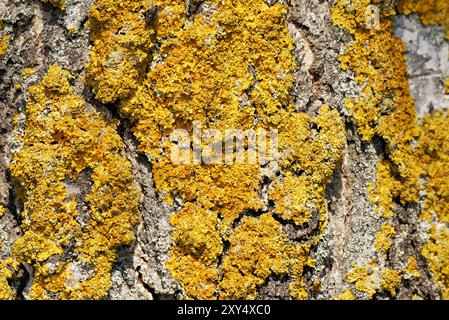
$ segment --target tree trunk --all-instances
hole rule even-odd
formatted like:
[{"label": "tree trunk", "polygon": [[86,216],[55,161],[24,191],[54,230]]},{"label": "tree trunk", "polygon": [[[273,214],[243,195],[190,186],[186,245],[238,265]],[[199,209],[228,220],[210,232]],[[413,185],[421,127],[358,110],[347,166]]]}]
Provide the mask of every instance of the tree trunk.
[{"label": "tree trunk", "polygon": [[[123,7],[104,0],[0,0],[0,38],[6,50],[0,57],[0,209],[0,299],[53,299],[88,298],[129,299],[239,298],[248,299],[449,299],[449,283],[444,277],[449,255],[444,240],[449,238],[445,184],[447,136],[445,108],[449,100],[443,84],[449,76],[448,43],[442,22],[424,26],[419,10],[409,12],[392,3],[394,14],[388,14],[382,1],[361,1],[373,6],[374,13],[330,0],[247,1],[249,16],[256,5],[262,13],[250,23],[240,14],[219,16],[220,11],[239,10],[241,1],[226,0],[221,8],[215,1],[171,1],[122,1]],[[221,108],[230,110],[233,103],[224,79],[229,76],[230,81],[251,82],[238,99],[238,117],[254,105],[252,117],[261,123],[268,123],[285,108],[284,122],[296,118],[286,134],[279,128],[280,169],[272,176],[257,173],[234,171],[225,180],[201,179],[221,168],[202,164],[188,176],[171,164],[162,167],[147,139],[159,134],[151,129],[156,120],[150,110],[169,110],[180,128],[189,128],[188,117],[204,113],[207,124],[225,123],[233,114],[207,107],[225,95]],[[200,82],[191,68],[188,81],[176,67],[190,68],[186,61],[201,65],[201,61],[215,61],[201,66]],[[249,42],[242,50],[239,37],[247,27],[249,34],[265,27],[263,39],[246,35]],[[210,64],[227,63],[221,78],[209,81]],[[357,15],[381,24],[379,28],[358,21],[352,30],[344,24]],[[216,19],[229,21],[208,36],[213,45],[207,46],[207,24],[215,28]],[[236,68],[239,54],[253,58],[243,70]],[[371,40],[375,37],[404,45],[386,49],[384,42]],[[276,111],[264,113],[269,99],[276,101]],[[412,108],[395,118],[410,96]],[[35,237],[49,245],[45,249],[33,247]],[[221,60],[215,50],[231,48],[235,55],[224,52]],[[276,57],[272,61],[256,62],[257,51],[261,57]],[[105,241],[104,248],[88,244],[90,240]],[[123,167],[107,167],[113,158]],[[182,96],[192,107],[191,112],[182,105]],[[70,150],[60,156],[68,161],[59,163],[59,150]],[[117,10],[116,17],[109,18],[107,10]],[[363,39],[369,55],[355,39]],[[291,60],[296,65],[292,71],[285,66]],[[59,186],[67,196],[58,199]],[[417,132],[408,138],[408,126]],[[277,76],[262,73],[282,70]],[[282,77],[293,75],[289,85]],[[398,93],[402,82],[409,88]],[[374,103],[366,96],[373,90]],[[401,77],[401,66],[409,77]],[[136,237],[129,241],[127,231]],[[68,208],[73,199],[75,209]],[[180,61],[172,62],[177,53]]]}]

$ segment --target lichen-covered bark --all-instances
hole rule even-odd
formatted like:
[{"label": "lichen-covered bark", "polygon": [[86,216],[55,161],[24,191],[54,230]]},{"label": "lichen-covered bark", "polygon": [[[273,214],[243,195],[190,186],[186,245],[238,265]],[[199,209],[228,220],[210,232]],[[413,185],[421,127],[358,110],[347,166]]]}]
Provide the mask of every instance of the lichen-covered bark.
[{"label": "lichen-covered bark", "polygon": [[[444,1],[410,0],[386,2],[378,0],[222,0],[189,1],[179,0],[3,0],[0,9],[0,299],[449,299],[448,264],[449,219],[448,212],[449,145],[447,84],[449,79],[448,4]],[[175,164],[170,157],[170,149],[183,144],[170,135],[175,130],[195,131],[194,121],[200,121],[204,129],[278,130],[278,154],[256,163],[213,163]],[[208,141],[191,141],[183,149],[204,147]],[[203,161],[214,156],[203,148]],[[249,157],[251,150],[246,147],[239,156]]]}]

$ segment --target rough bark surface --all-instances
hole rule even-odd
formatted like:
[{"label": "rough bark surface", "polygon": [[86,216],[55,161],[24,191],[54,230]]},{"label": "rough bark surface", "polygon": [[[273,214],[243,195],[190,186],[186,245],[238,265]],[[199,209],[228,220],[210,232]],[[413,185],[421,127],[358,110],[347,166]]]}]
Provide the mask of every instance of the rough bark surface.
[{"label": "rough bark surface", "polygon": [[[386,254],[376,249],[376,240],[384,222],[376,211],[376,206],[370,199],[370,187],[375,184],[379,161],[388,158],[389,151],[383,138],[363,139],[354,120],[344,103],[346,99],[358,97],[364,86],[357,83],[351,70],[343,70],[339,58],[352,39],[349,33],[334,24],[331,13],[334,1],[320,0],[286,0],[288,6],[287,27],[294,44],[294,57],[298,66],[291,94],[295,107],[313,118],[325,104],[338,111],[344,124],[346,140],[342,156],[325,191],[327,210],[324,214],[326,223],[324,230],[320,230],[317,216],[301,227],[283,219],[277,219],[289,240],[303,243],[321,232],[320,240],[311,246],[310,257],[314,259],[314,267],[306,266],[302,273],[308,299],[335,299],[341,297],[362,299],[373,298],[382,299],[443,298],[443,293],[434,280],[434,275],[422,253],[422,249],[429,239],[429,224],[420,218],[420,204],[405,204],[394,200],[393,217],[388,221],[396,233]],[[10,35],[5,55],[0,58],[0,204],[6,209],[0,217],[0,260],[11,257],[14,242],[22,235],[23,204],[18,192],[19,187],[11,177],[9,166],[16,152],[22,148],[19,137],[26,128],[26,108],[29,96],[28,88],[42,80],[51,65],[59,65],[73,76],[70,82],[76,93],[108,119],[120,120],[117,131],[123,143],[126,157],[132,165],[132,173],[141,190],[140,221],[134,228],[135,243],[120,247],[111,274],[111,287],[106,299],[181,299],[186,297],[185,289],[172,275],[166,266],[171,254],[173,229],[169,219],[179,208],[167,204],[156,189],[152,172],[152,165],[146,154],[139,151],[139,143],[133,134],[131,121],[120,112],[117,103],[103,104],[95,98],[95,94],[85,80],[86,68],[92,46],[86,24],[91,6],[96,0],[66,0],[64,10],[38,0],[0,0],[0,16],[3,22],[2,35]],[[424,26],[417,15],[403,16],[398,14],[394,23],[395,32],[405,45],[410,89],[416,104],[416,111],[419,116],[449,106],[449,95],[444,92],[444,81],[449,77],[448,42],[440,26]],[[257,299],[293,299],[289,289],[293,278],[288,274],[280,276],[273,274],[261,285],[257,285]],[[34,271],[28,262],[19,260],[19,265],[8,282],[18,299],[28,299]],[[76,180],[67,182],[67,188],[77,197],[80,219],[89,217],[85,196],[93,185],[87,172]],[[402,274],[400,283],[394,285],[394,294],[380,285],[384,269],[405,270],[413,257],[416,261],[417,277]],[[371,295],[356,285],[362,281],[352,280],[350,275],[357,266],[370,266],[367,277],[371,277],[375,293]],[[193,4],[187,1],[189,17],[194,17],[198,10],[207,10],[208,0]],[[86,266],[73,273],[81,279],[90,273]],[[28,76],[23,76],[25,67],[34,71]],[[246,216],[261,214],[246,212]],[[226,256],[226,249],[220,258]]]}]

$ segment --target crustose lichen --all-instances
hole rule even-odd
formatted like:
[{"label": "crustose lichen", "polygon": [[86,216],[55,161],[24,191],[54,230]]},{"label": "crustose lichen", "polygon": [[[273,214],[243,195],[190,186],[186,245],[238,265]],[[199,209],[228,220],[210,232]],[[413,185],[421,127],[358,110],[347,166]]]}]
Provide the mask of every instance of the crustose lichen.
[{"label": "crustose lichen", "polygon": [[[133,229],[139,218],[138,205],[140,196],[131,172],[131,166],[124,155],[123,143],[116,131],[119,122],[108,120],[75,94],[69,83],[70,75],[58,66],[52,66],[40,83],[30,87],[26,115],[26,128],[23,140],[24,147],[16,154],[10,166],[11,174],[20,188],[19,196],[24,206],[21,214],[23,235],[14,242],[12,258],[16,261],[30,265],[34,270],[34,279],[28,298],[41,299],[100,299],[106,296],[111,285],[110,274],[116,255],[116,248],[132,242],[134,238]],[[89,208],[83,213],[78,209],[79,193],[69,185],[78,179],[83,172],[90,172],[91,185],[84,200]]]},{"label": "crustose lichen", "polygon": [[[205,4],[205,10],[199,10],[192,19],[185,19],[185,1],[163,0],[153,1],[159,12],[153,21],[145,23],[146,13],[150,8],[142,1],[121,1],[117,3],[101,0],[92,7],[90,22],[94,44],[89,65],[88,83],[93,87],[97,99],[105,103],[119,101],[122,115],[132,120],[134,133],[140,144],[140,150],[150,156],[156,187],[168,203],[183,203],[182,208],[170,218],[174,227],[172,257],[166,265],[183,287],[187,296],[206,299],[223,298],[254,298],[257,288],[272,274],[292,273],[291,295],[297,298],[306,298],[307,294],[302,279],[303,266],[314,264],[308,259],[309,247],[320,237],[313,237],[308,244],[297,246],[290,242],[273,216],[278,216],[301,227],[315,215],[322,216],[320,228],[324,227],[325,200],[324,191],[340,158],[345,142],[344,128],[337,112],[325,105],[315,117],[299,112],[291,101],[290,89],[293,84],[296,65],[293,55],[293,43],[286,26],[287,6],[279,3],[270,6],[264,0],[234,1],[209,0]],[[176,129],[192,130],[192,121],[200,121],[210,129],[277,129],[279,133],[279,174],[264,174],[259,164],[204,165],[174,165],[168,156],[174,143],[168,137]],[[256,237],[271,247],[272,251],[257,250],[243,258],[237,252],[251,248],[249,237]],[[220,258],[225,250],[224,241],[229,241],[230,248],[220,266]],[[248,210],[260,214],[257,218],[244,217]],[[264,179],[270,181],[268,190],[260,190]],[[142,66],[148,66],[148,74],[141,74]],[[283,253],[276,257],[271,254],[277,250]],[[255,265],[254,271],[245,265]]]}]

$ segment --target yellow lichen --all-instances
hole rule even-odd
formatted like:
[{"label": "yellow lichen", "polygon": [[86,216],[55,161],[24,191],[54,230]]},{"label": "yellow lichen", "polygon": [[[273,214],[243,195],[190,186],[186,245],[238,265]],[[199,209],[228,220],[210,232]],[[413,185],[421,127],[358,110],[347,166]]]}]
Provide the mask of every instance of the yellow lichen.
[{"label": "yellow lichen", "polygon": [[289,287],[291,296],[295,299],[300,300],[307,300],[309,295],[306,284],[303,276],[304,268],[307,267],[316,268],[316,261],[308,255],[311,248],[311,244],[306,243],[301,245],[296,245],[292,258],[291,263],[292,264],[291,271],[292,282],[291,282]]},{"label": "yellow lichen", "polygon": [[263,284],[269,276],[275,274],[280,276],[285,275],[289,272],[289,268],[293,268],[292,275],[291,293],[293,297],[300,299],[307,298],[306,287],[302,280],[302,273],[304,266],[313,264],[307,256],[310,246],[306,245],[293,245],[281,231],[281,225],[269,214],[265,214],[257,218],[245,217],[229,239],[230,247],[224,259],[221,269],[222,278],[217,268],[218,256],[222,253],[223,245],[219,233],[216,228],[217,222],[216,213],[200,209],[188,204],[183,210],[172,217],[171,221],[176,227],[173,237],[176,245],[172,253],[172,257],[167,264],[174,277],[178,279],[185,289],[187,295],[203,299],[212,299],[217,297],[221,299],[255,299],[258,286]]},{"label": "yellow lichen", "polygon": [[69,28],[68,26],[67,31],[70,33],[68,34],[75,35],[79,34],[79,30],[76,27],[72,26],[70,27]]},{"label": "yellow lichen", "polygon": [[447,133],[447,128],[449,124],[449,118],[446,110],[440,110],[430,115],[426,115],[420,123],[422,133],[417,143],[418,146],[416,154],[425,174],[424,190],[426,196],[424,201],[423,216],[430,220],[433,215],[436,215],[441,222],[449,223],[449,136]]},{"label": "yellow lichen", "polygon": [[399,196],[399,192],[401,187],[400,182],[394,178],[391,168],[391,164],[386,161],[379,161],[377,169],[376,178],[376,183],[370,189],[370,201],[376,205],[376,212],[381,216],[385,218],[389,218],[393,217],[394,198]]},{"label": "yellow lichen", "polygon": [[373,262],[372,264],[359,266],[355,264],[353,269],[347,276],[348,281],[354,284],[356,289],[361,292],[366,293],[370,300],[374,295],[379,286],[378,283],[378,267]]},{"label": "yellow lichen", "polygon": [[1,204],[0,206],[0,219],[4,214],[5,213],[5,209]]},{"label": "yellow lichen", "polygon": [[194,203],[208,210],[212,210],[221,216],[219,223],[224,235],[229,235],[231,225],[238,215],[246,209],[253,210],[257,210],[262,208],[262,202],[257,192],[259,187],[261,178],[259,169],[253,165],[245,164],[239,165],[235,164],[230,166],[216,165],[207,166],[177,165],[173,166],[169,159],[165,159],[155,163],[153,169],[154,178],[156,182],[156,186],[158,190],[167,192],[169,199],[171,199],[170,194],[177,194],[185,201]]},{"label": "yellow lichen", "polygon": [[[10,40],[10,36],[6,35],[4,36],[0,36],[0,58],[1,58],[6,54],[8,45],[8,40]],[[4,24],[2,19],[0,17],[0,31],[2,31],[4,27]]]},{"label": "yellow lichen", "polygon": [[31,76],[36,72],[36,69],[34,68],[24,68],[21,73],[22,79],[27,79]]},{"label": "yellow lichen", "polygon": [[[310,203],[302,204],[306,199],[300,195],[286,200],[296,181],[304,180],[291,172],[296,168],[284,166],[283,174],[270,193],[277,213],[300,224],[309,221],[312,212],[324,212],[324,187],[329,181],[344,144],[344,137],[338,115],[325,106],[317,119],[310,120],[305,114],[294,114],[289,100],[288,89],[291,85],[294,62],[291,54],[292,44],[283,21],[284,7],[278,4],[271,7],[260,1],[229,3],[225,1],[217,5],[219,9],[209,17],[200,15],[172,40],[165,41],[161,48],[161,56],[165,56],[164,62],[149,72],[146,84],[136,95],[123,105],[122,111],[136,121],[135,133],[141,143],[140,148],[155,158],[153,172],[158,190],[178,195],[185,201],[193,201],[205,208],[217,212],[222,219],[218,224],[219,235],[230,240],[231,246],[238,246],[242,239],[231,234],[230,225],[245,209],[258,210],[262,208],[262,202],[257,191],[261,181],[260,166],[250,165],[173,166],[168,159],[161,158],[171,147],[167,139],[163,139],[165,132],[181,128],[192,131],[191,122],[196,120],[209,123],[209,128],[224,130],[230,128],[249,129],[255,123],[254,118],[256,111],[260,122],[254,128],[277,128],[280,133],[279,142],[284,164],[289,160],[304,168],[311,177],[304,178],[310,185],[308,193]],[[219,298],[240,297],[254,297],[255,288],[264,279],[251,277],[252,281],[239,285],[241,279],[235,279],[238,275],[234,272],[232,278],[225,273],[219,285],[225,293],[220,294]],[[268,34],[252,25],[247,18],[253,15],[252,21],[273,20],[272,32]],[[239,100],[251,86],[255,86],[250,97],[252,104],[240,108]],[[311,140],[309,126],[315,120],[321,132],[315,142]],[[287,122],[294,117],[304,120],[302,128],[307,136],[302,137],[296,134],[301,127]],[[299,298],[304,297],[304,290],[294,288],[291,294]],[[175,248],[172,253],[175,258],[186,254]],[[169,265],[175,277],[182,282],[187,280],[176,276],[177,270]],[[317,169],[320,165],[332,169],[323,172]],[[315,148],[304,148],[302,154],[298,148],[315,144]],[[278,108],[283,104],[288,106],[287,110]],[[161,140],[166,142],[161,151]],[[290,183],[290,190],[283,182]],[[279,58],[272,57],[275,51]],[[252,65],[255,75],[250,72]],[[259,81],[253,82],[256,75]]]},{"label": "yellow lichen", "polygon": [[[345,143],[345,135],[342,123],[337,112],[326,105],[321,108],[320,112],[316,117],[312,118],[303,113],[297,113],[286,119],[280,126],[279,146],[281,155],[280,163],[284,176],[276,180],[270,191],[270,199],[275,202],[275,212],[287,220],[292,220],[299,225],[308,222],[315,212],[326,212],[326,205],[324,193],[325,187],[329,184]],[[303,173],[298,176],[298,172]]]},{"label": "yellow lichen", "polygon": [[394,297],[396,296],[396,291],[399,287],[402,281],[402,278],[399,271],[392,269],[387,268],[383,271],[382,276],[382,280],[381,285],[383,290],[390,292],[391,296]]},{"label": "yellow lichen", "polygon": [[[118,121],[109,121],[91,107],[80,97],[75,94],[69,83],[70,75],[58,66],[52,66],[40,83],[29,88],[29,99],[26,111],[26,128],[23,140],[24,148],[15,155],[10,168],[13,177],[21,188],[20,197],[24,204],[22,226],[23,234],[13,245],[13,259],[34,266],[34,280],[31,287],[30,298],[39,299],[100,299],[106,296],[111,285],[110,275],[118,247],[132,243],[134,238],[133,227],[138,221],[139,192],[134,182],[129,161],[124,156],[123,143],[117,133]],[[71,181],[76,181],[81,173],[90,171],[92,184],[85,198],[89,208],[83,217],[77,207],[77,196],[70,188]],[[79,279],[79,266],[84,266],[93,272],[85,279]],[[64,255],[71,255],[74,259],[63,259]]]},{"label": "yellow lichen", "polygon": [[288,241],[286,235],[281,232],[281,225],[273,219],[270,214],[265,214],[258,218],[248,217],[243,218],[240,225],[235,231],[229,240],[231,245],[227,254],[224,259],[222,267],[223,277],[219,286],[221,299],[254,299],[256,296],[256,289],[258,285],[262,285],[271,274],[284,275],[288,273],[290,262],[290,258],[294,252],[294,248]]},{"label": "yellow lichen", "polygon": [[366,21],[367,17],[366,12],[370,5],[382,5],[379,0],[362,0],[349,4],[343,0],[338,0],[334,6],[333,11],[333,18],[335,23],[351,32],[354,39],[352,43],[347,46],[344,53],[340,58],[343,69],[351,69],[355,74],[355,81],[363,87],[362,93],[357,99],[347,100],[345,105],[352,114],[360,132],[366,141],[377,135],[386,141],[390,159],[390,166],[395,168],[397,177],[401,178],[401,188],[396,190],[384,163],[379,165],[381,171],[378,175],[378,179],[387,181],[386,189],[375,192],[377,200],[389,216],[393,198],[398,194],[399,200],[403,203],[418,201],[419,176],[423,172],[413,155],[414,150],[413,142],[419,133],[419,129],[415,125],[417,119],[413,101],[407,81],[407,68],[403,54],[404,46],[400,39],[395,37],[391,19],[391,11],[382,11],[379,28],[367,28]]},{"label": "yellow lichen", "polygon": [[[407,82],[407,70],[404,55],[404,47],[400,40],[394,37],[391,17],[397,14],[394,10],[382,8],[380,16],[380,25],[376,28],[367,28],[367,11],[370,5],[382,5],[380,0],[361,0],[351,2],[340,0],[333,7],[333,19],[335,23],[349,31],[354,38],[352,43],[348,45],[341,59],[343,69],[350,69],[355,73],[356,81],[363,89],[361,95],[356,99],[346,101],[345,105],[352,114],[360,132],[365,140],[369,140],[375,136],[382,138],[385,142],[388,159],[379,162],[376,182],[371,191],[371,199],[377,206],[377,210],[385,218],[393,217],[394,202],[398,201],[404,205],[408,203],[422,203],[422,217],[428,220],[435,229],[434,216],[441,222],[449,223],[449,199],[447,182],[449,178],[448,165],[449,145],[446,130],[448,122],[446,111],[438,111],[417,121],[413,102]],[[418,13],[425,24],[439,24],[448,30],[448,6],[447,1],[412,0],[399,2],[399,11],[405,14]],[[443,280],[446,276],[444,272],[446,265],[437,254],[444,256],[445,252],[437,250],[436,240],[434,231],[433,240],[422,249],[429,263],[433,268],[435,281],[446,290],[449,284]]]},{"label": "yellow lichen", "polygon": [[[243,217],[235,230],[236,220],[247,212],[267,209],[269,200],[274,203],[274,214],[298,224],[307,223],[313,215],[320,215],[320,232],[325,224],[326,205],[324,191],[341,156],[345,141],[344,127],[338,113],[325,105],[314,118],[298,111],[290,97],[296,65],[293,55],[293,43],[286,26],[287,6],[280,3],[269,6],[262,0],[212,0],[207,3],[211,10],[198,11],[192,19],[186,19],[185,0],[155,0],[149,5],[142,2],[100,0],[92,7],[90,17],[91,38],[94,42],[89,69],[88,82],[96,92],[96,98],[105,103],[119,101],[121,113],[133,122],[133,132],[139,142],[139,150],[150,156],[156,189],[169,204],[182,203],[182,209],[171,217],[174,246],[167,267],[181,284],[188,296],[206,299],[240,297],[254,297],[256,288],[272,273],[287,273],[286,266],[292,265],[291,295],[296,298],[308,297],[302,277],[304,266],[313,262],[308,258],[310,243],[294,248],[286,243],[286,236],[269,214],[257,218]],[[174,130],[181,129],[193,134],[195,121],[200,121],[203,129],[279,130],[279,153],[266,161],[270,163],[279,158],[278,172],[264,172],[261,163],[206,164],[200,160],[193,164],[174,164],[169,152],[178,144],[169,137]],[[283,252],[282,245],[292,248],[279,257],[272,257],[270,252],[259,252],[253,257],[242,258],[235,250],[252,242],[247,224],[254,227],[261,240]],[[250,273],[234,271],[244,269],[251,258],[276,264],[274,270],[261,266]],[[229,241],[230,251],[225,256],[220,277],[218,262],[223,250],[223,241]],[[268,188],[268,200],[262,196],[261,184],[265,177],[275,181]],[[203,159],[209,155],[204,149],[206,142],[200,141]],[[234,156],[250,157],[249,148]],[[191,140],[186,143],[190,150],[196,142]],[[140,73],[146,66],[149,72],[145,75]],[[268,236],[264,228],[274,231]],[[242,277],[248,281],[240,284]],[[310,241],[316,243],[317,236]]]},{"label": "yellow lichen", "polygon": [[385,256],[392,245],[392,239],[395,234],[396,233],[394,228],[388,223],[384,223],[381,227],[381,231],[377,234],[375,242],[375,246],[377,251],[383,253]]},{"label": "yellow lichen", "polygon": [[0,58],[1,58],[6,54],[8,46],[8,40],[10,40],[10,36],[7,35],[0,38]]},{"label": "yellow lichen", "polygon": [[446,36],[449,40],[449,3],[445,0],[399,0],[398,5],[400,12],[406,15],[413,13],[418,13],[423,24],[429,25],[433,25],[438,24],[443,27],[446,31]]},{"label": "yellow lichen", "polygon": [[192,203],[187,203],[182,210],[171,217],[170,222],[177,227],[174,231],[172,238],[176,246],[173,251],[171,260],[167,261],[167,266],[172,272],[174,277],[178,279],[185,289],[187,294],[202,299],[212,299],[216,294],[219,277],[217,268],[218,258],[223,249],[223,244],[217,229],[218,218],[216,212],[202,208]]},{"label": "yellow lichen", "polygon": [[351,291],[351,290],[348,289],[344,291],[336,300],[355,300],[355,297]]},{"label": "yellow lichen", "polygon": [[158,40],[166,38],[170,36],[176,36],[176,31],[181,30],[185,22],[186,16],[187,11],[186,2],[181,0],[152,0],[152,4],[154,8],[157,8],[157,15],[154,22],[154,29]]},{"label": "yellow lichen", "polygon": [[93,47],[90,54],[90,60],[87,66],[88,71],[87,80],[92,86],[98,100],[104,103],[110,103],[130,95],[137,87],[144,74],[145,67],[148,57],[148,53],[152,46],[151,38],[153,34],[152,28],[145,22],[145,13],[149,8],[149,1],[144,0],[132,1],[121,1],[99,0],[91,7],[88,25],[91,30],[90,38],[93,43]]},{"label": "yellow lichen", "polygon": [[449,263],[448,265],[449,257],[449,228],[445,226],[433,226],[431,233],[431,238],[429,242],[425,244],[422,250],[422,254],[427,260],[435,282],[441,290],[443,299],[449,299]]},{"label": "yellow lichen", "polygon": [[372,299],[376,292],[381,291],[388,291],[392,297],[395,297],[397,288],[401,285],[402,279],[400,272],[396,270],[387,268],[383,269],[373,261],[369,264],[365,265],[355,265],[352,271],[347,276],[348,281],[354,284],[355,288],[359,291],[367,294],[368,299]]},{"label": "yellow lichen", "polygon": [[16,295],[14,291],[10,286],[8,282],[8,280],[12,278],[14,274],[14,270],[16,266],[16,264],[11,260],[13,259],[8,259],[4,260],[0,259],[0,300],[11,300],[15,299]]},{"label": "yellow lichen", "polygon": [[421,277],[420,273],[418,269],[418,265],[416,259],[413,257],[409,257],[407,266],[406,267],[404,271],[405,271],[406,275],[413,278],[417,278]]}]

